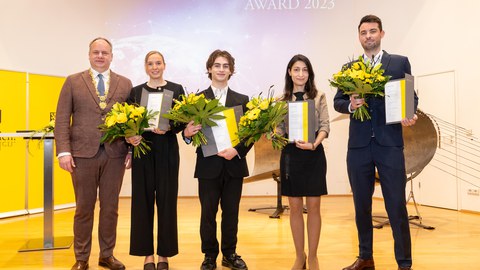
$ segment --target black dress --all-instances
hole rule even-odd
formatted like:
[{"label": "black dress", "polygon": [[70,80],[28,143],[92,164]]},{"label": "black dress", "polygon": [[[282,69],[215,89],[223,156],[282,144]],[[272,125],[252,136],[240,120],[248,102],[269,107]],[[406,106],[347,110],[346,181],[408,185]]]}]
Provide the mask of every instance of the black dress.
[{"label": "black dress", "polygon": [[[154,255],[154,220],[155,204],[157,208],[157,256],[170,257],[178,254],[177,207],[179,163],[179,149],[176,134],[185,127],[175,127],[171,123],[171,129],[162,135],[147,131],[142,134],[144,140],[149,142],[151,150],[139,158],[133,158],[131,171],[132,185],[131,212],[131,227],[130,254],[140,256]],[[143,87],[152,92],[158,92],[167,89],[174,92],[174,98],[178,99],[180,94],[184,94],[183,86],[167,81],[166,85],[159,89],[149,88],[146,83],[133,88],[128,102],[139,104]]]},{"label": "black dress", "polygon": [[319,196],[327,194],[326,177],[326,159],[323,146],[321,143],[314,151],[298,149],[294,143],[290,143],[282,150],[280,163],[281,179],[281,185],[282,195],[294,197],[307,196]]},{"label": "black dress", "polygon": [[314,151],[308,150],[303,150],[295,146],[295,143],[288,143],[282,151],[280,161],[281,187],[282,195],[292,197],[315,196],[319,196],[327,194],[326,175],[327,164],[323,146],[321,143]]}]

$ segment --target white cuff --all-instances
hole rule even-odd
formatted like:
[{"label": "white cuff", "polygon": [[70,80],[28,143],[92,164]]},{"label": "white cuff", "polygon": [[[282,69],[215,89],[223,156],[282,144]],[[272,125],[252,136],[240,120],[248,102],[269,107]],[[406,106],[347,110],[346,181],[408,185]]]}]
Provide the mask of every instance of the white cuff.
[{"label": "white cuff", "polygon": [[71,153],[69,152],[62,152],[58,154],[57,157],[58,158],[65,156],[71,156]]}]

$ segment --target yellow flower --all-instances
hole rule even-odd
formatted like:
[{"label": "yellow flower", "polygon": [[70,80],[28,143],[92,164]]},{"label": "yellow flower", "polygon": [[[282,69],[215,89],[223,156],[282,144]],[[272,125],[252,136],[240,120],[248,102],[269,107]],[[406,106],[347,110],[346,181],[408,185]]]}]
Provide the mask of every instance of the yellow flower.
[{"label": "yellow flower", "polygon": [[131,104],[127,106],[129,107],[127,108],[125,108],[125,112],[127,115],[134,111],[135,111],[135,106]]},{"label": "yellow flower", "polygon": [[336,80],[338,80],[339,77],[342,77],[343,73],[341,71],[333,75],[333,79]]},{"label": "yellow flower", "polygon": [[352,72],[351,77],[354,78],[360,79],[363,80],[364,78],[365,72],[361,70],[355,70],[353,71]]},{"label": "yellow flower", "polygon": [[187,97],[185,101],[185,104],[190,103],[192,103],[194,96],[193,92],[192,94],[191,92]]},{"label": "yellow flower", "polygon": [[253,120],[257,119],[259,114],[261,111],[260,109],[256,108],[255,108],[248,112],[247,116],[249,120]]},{"label": "yellow flower", "polygon": [[142,115],[145,111],[145,107],[141,106],[134,108],[131,112],[131,118],[136,118],[142,116]]},{"label": "yellow flower", "polygon": [[107,127],[112,127],[115,123],[116,125],[116,114],[111,114],[111,115],[107,117],[106,122]]},{"label": "yellow flower", "polygon": [[128,118],[127,120],[127,116],[126,114],[122,112],[123,113],[119,113],[116,117],[116,122],[119,123],[123,123],[127,122]]},{"label": "yellow flower", "polygon": [[254,108],[256,106],[253,104],[253,100],[252,100],[248,102],[246,106],[249,110]]},{"label": "yellow flower", "polygon": [[252,109],[258,106],[259,106],[259,101],[260,103],[259,97],[255,97],[251,99],[247,104],[247,108],[251,110]]},{"label": "yellow flower", "polygon": [[263,100],[259,105],[259,108],[262,110],[266,110],[269,106],[269,100],[265,99],[267,100]]},{"label": "yellow flower", "polygon": [[239,121],[239,125],[246,126],[247,118],[245,115],[241,117]]},{"label": "yellow flower", "polygon": [[112,111],[116,111],[119,112],[120,111],[120,107],[121,107],[120,103],[116,102],[118,103],[115,103],[112,107]]},{"label": "yellow flower", "polygon": [[204,95],[203,94],[199,95],[195,95],[194,93],[190,93],[187,97],[186,102],[183,104],[195,104],[200,98],[204,98]]},{"label": "yellow flower", "polygon": [[362,61],[358,61],[355,63],[358,63],[359,67],[359,69],[363,70],[364,71],[365,71],[367,67],[366,66],[364,62]]},{"label": "yellow flower", "polygon": [[355,62],[352,66],[353,69],[358,70],[362,67],[360,65],[359,62]]}]

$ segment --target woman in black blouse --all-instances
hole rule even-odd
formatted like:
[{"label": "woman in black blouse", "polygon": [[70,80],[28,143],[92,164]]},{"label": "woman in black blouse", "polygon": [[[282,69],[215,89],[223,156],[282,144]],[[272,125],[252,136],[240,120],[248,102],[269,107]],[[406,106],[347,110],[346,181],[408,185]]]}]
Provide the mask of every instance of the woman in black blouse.
[{"label": "woman in black blouse", "polygon": [[[161,130],[157,128],[145,132],[140,136],[133,136],[126,140],[133,145],[138,145],[142,140],[146,140],[151,148],[146,154],[142,154],[140,158],[134,158],[132,165],[131,231],[130,255],[145,256],[144,270],[155,270],[168,269],[168,258],[178,254],[177,207],[179,163],[179,148],[176,134],[185,127],[175,127],[171,124],[169,130]],[[174,92],[174,99],[179,99],[180,94],[184,94],[183,87],[179,84],[164,80],[163,75],[165,64],[163,55],[157,51],[150,51],[145,58],[145,70],[149,77],[149,81],[133,88],[130,95],[129,103],[140,104],[143,89],[152,92],[162,92],[167,89]],[[157,208],[157,247],[158,263],[155,269],[154,248],[154,233],[153,235],[155,204]]]}]

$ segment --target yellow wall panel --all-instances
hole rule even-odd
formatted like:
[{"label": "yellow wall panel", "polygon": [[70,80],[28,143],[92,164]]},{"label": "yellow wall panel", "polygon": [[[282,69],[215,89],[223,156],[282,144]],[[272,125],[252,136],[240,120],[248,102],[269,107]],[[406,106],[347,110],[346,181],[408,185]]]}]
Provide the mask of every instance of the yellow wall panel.
[{"label": "yellow wall panel", "polygon": [[[0,70],[0,133],[14,133],[19,130],[38,130],[47,125],[55,113],[58,97],[65,78],[59,77]],[[43,207],[43,172],[44,160],[43,144],[36,140],[25,140],[20,137],[0,137],[0,217],[25,213],[26,211]],[[71,204],[75,201],[70,175],[59,167],[57,159],[53,158],[54,176],[54,201],[55,205]]]},{"label": "yellow wall panel", "polygon": [[[48,124],[55,114],[58,99],[61,88],[66,78],[34,74],[29,74],[29,129],[39,130]],[[43,206],[43,144],[38,145],[35,141],[35,147],[30,149],[32,154],[29,159],[29,209],[35,209]],[[58,164],[58,160],[54,157],[54,201],[55,205],[67,204],[75,202],[72,184],[70,174],[61,169]]]},{"label": "yellow wall panel", "polygon": [[[25,171],[26,173],[25,160],[26,154],[25,147],[25,143],[22,138],[10,137],[0,137],[0,213],[21,211],[25,209]],[[0,132],[5,133],[13,133],[17,130],[26,129],[26,73],[0,70]]]}]

